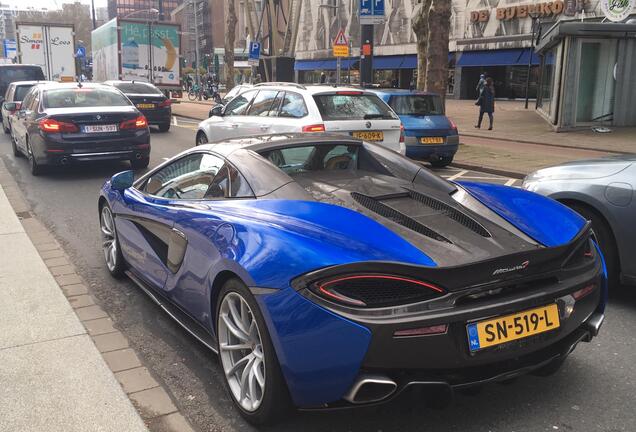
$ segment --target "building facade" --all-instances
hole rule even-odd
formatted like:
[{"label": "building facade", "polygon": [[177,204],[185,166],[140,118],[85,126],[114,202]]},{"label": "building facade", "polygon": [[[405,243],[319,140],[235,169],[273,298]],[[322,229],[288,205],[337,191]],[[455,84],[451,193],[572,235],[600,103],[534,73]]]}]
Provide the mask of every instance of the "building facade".
[{"label": "building facade", "polygon": [[[544,32],[560,20],[599,20],[602,16],[599,0],[557,0],[553,1],[535,0],[453,0],[449,47],[449,75],[448,96],[454,98],[474,98],[477,94],[476,87],[480,74],[485,72],[494,79],[497,96],[505,98],[523,98],[530,63],[530,97],[535,97],[540,76],[539,57],[531,52],[533,22],[531,15],[538,14],[534,30]],[[360,30],[358,1],[335,0],[340,6],[337,13],[332,9],[320,7],[320,1],[307,1],[302,12],[296,49],[296,69],[299,82],[317,82],[322,71],[332,74],[336,64],[331,52],[331,40],[336,34],[339,19],[351,45],[351,57],[342,62],[344,80],[358,81]],[[417,67],[416,38],[411,26],[412,13],[417,0],[385,0],[385,23],[376,25],[374,36],[374,60],[375,82],[386,85],[397,82],[400,87],[407,87],[413,82]]]},{"label": "building facade", "polygon": [[[108,0],[108,8],[109,20],[116,17],[123,18],[137,11],[146,11],[150,9],[157,9],[163,16],[163,20],[169,20],[171,12],[185,0]],[[143,18],[144,15],[141,13],[135,16],[137,18]]]}]

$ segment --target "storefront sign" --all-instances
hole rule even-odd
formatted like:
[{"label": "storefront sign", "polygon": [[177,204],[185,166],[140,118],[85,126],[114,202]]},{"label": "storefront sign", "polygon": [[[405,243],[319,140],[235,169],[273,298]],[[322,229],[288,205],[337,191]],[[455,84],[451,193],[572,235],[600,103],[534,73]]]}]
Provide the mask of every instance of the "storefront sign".
[{"label": "storefront sign", "polygon": [[[508,21],[513,19],[529,17],[531,13],[538,13],[540,17],[555,16],[560,15],[564,9],[564,1],[558,0],[557,1],[534,4],[520,5],[516,6],[496,8],[495,11],[497,19]],[[491,11],[486,9],[487,10],[471,11],[471,22],[486,22],[489,20]],[[614,1],[619,2],[624,2],[628,1],[633,2],[636,0],[602,0],[600,1],[610,2]]]},{"label": "storefront sign", "polygon": [[622,21],[629,16],[632,11],[636,5],[636,0],[600,0],[601,9],[607,19],[614,22],[618,22]]}]

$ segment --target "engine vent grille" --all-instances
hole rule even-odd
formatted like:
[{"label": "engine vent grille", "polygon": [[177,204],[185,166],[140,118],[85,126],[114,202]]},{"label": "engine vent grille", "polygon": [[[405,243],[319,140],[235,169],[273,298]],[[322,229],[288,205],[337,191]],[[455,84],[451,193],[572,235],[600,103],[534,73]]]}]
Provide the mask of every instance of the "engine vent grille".
[{"label": "engine vent grille", "polygon": [[371,211],[411,230],[441,242],[452,243],[452,242],[440,234],[436,232],[417,221],[403,214],[392,208],[373,198],[356,192],[352,192],[351,195],[359,204]]},{"label": "engine vent grille", "polygon": [[459,223],[474,232],[484,237],[491,237],[490,232],[478,222],[469,216],[441,201],[434,198],[412,190],[408,189],[407,190],[411,199],[415,200],[435,210],[442,212],[451,219]]}]

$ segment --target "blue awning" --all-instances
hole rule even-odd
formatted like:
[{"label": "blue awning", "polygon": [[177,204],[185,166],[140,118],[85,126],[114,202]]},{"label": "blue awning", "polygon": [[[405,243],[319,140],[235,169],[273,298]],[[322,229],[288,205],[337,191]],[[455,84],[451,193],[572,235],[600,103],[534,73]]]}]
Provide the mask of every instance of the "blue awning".
[{"label": "blue awning", "polygon": [[[325,59],[323,60],[296,60],[295,62],[294,69],[299,71],[314,70],[336,70],[337,61],[334,59]],[[354,64],[360,60],[357,58],[345,58],[341,60],[341,69],[348,69],[354,67]]]},{"label": "blue awning", "polygon": [[[417,55],[398,55],[394,56],[375,56],[373,60],[373,70],[413,69],[417,68]],[[295,60],[295,70],[303,71],[310,70],[336,70],[336,59],[324,59],[322,60]],[[342,69],[348,69],[356,67],[360,59],[355,57],[353,58],[342,58],[341,63]],[[456,53],[449,53],[448,59],[450,63]]]},{"label": "blue awning", "polygon": [[[506,66],[527,65],[531,49],[509,49],[482,51],[466,51],[458,54],[457,66],[464,67],[497,66]],[[533,64],[539,64],[539,59],[535,53],[532,57]]]}]

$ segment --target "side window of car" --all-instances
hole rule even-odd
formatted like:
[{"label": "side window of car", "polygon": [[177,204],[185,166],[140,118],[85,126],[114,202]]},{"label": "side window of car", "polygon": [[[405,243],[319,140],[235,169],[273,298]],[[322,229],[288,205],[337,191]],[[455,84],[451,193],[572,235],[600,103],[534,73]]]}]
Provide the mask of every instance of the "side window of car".
[{"label": "side window of car", "polygon": [[31,109],[30,107],[31,101],[32,103],[34,91],[32,90],[28,92],[23,101],[22,105],[22,109],[27,110],[27,109]]},{"label": "side window of car", "polygon": [[278,91],[274,90],[261,90],[254,99],[250,106],[249,111],[247,115],[252,116],[257,116],[264,117],[269,116],[270,111],[274,104]]},{"label": "side window of car", "polygon": [[250,91],[242,94],[236,97],[229,102],[224,111],[224,115],[228,116],[232,116],[245,115],[251,101],[254,97],[257,91]]},{"label": "side window of car", "polygon": [[303,96],[299,94],[291,92],[286,92],[283,100],[279,115],[280,117],[301,118],[308,114],[307,108],[305,104]]},{"label": "side window of car", "polygon": [[37,113],[39,108],[40,97],[40,93],[36,91],[33,95],[33,99],[31,103],[30,108],[34,113]]},{"label": "side window of car", "polygon": [[7,89],[5,96],[5,100],[8,101],[13,101],[13,91],[15,87],[12,83]]}]

